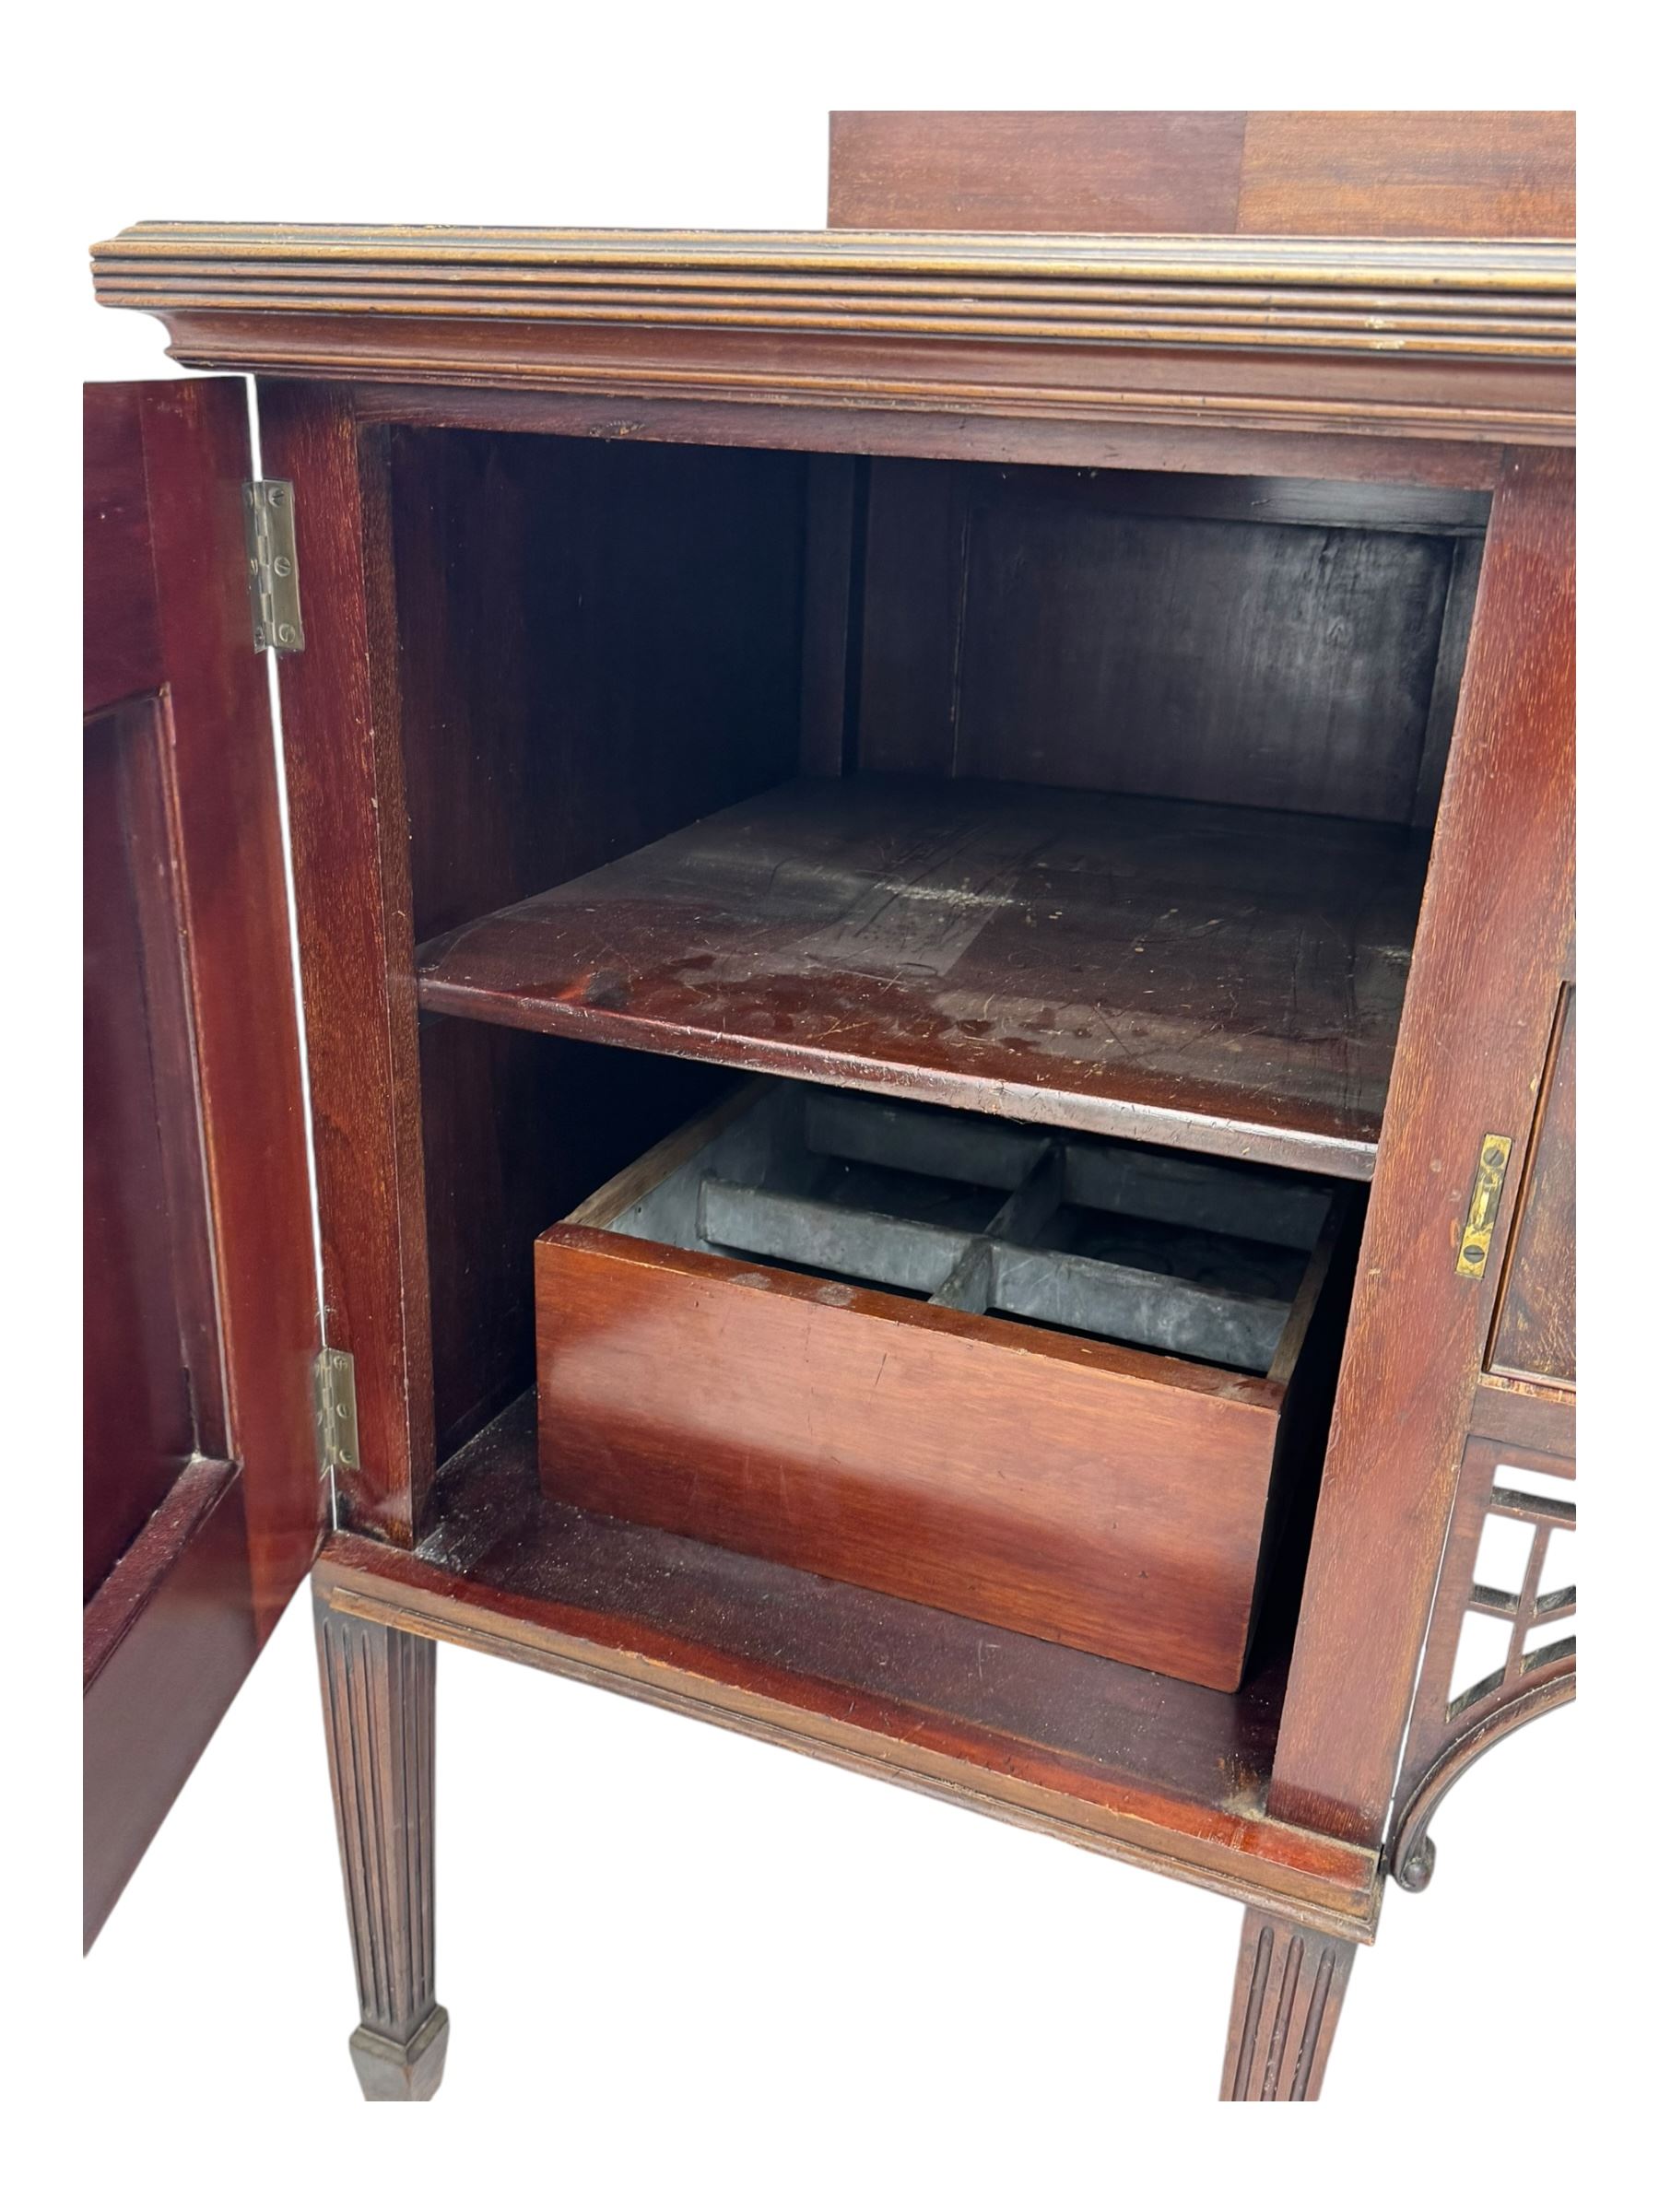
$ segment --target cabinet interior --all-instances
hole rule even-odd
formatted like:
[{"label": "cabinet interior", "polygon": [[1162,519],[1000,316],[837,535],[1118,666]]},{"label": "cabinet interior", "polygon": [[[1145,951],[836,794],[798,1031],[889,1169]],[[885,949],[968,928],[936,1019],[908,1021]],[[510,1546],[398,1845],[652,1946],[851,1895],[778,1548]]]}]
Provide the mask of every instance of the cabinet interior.
[{"label": "cabinet interior", "polygon": [[[1369,1178],[1457,698],[1488,503],[1486,494],[1430,488],[848,456],[399,427],[385,432],[418,986],[437,1462],[499,1487],[534,1375],[533,1241],[751,1068],[1085,1135],[1247,1160],[1260,1176]],[[1281,1613],[1293,1617],[1298,1546],[1290,1541]],[[1263,1677],[1283,1662],[1284,1639],[1265,1638]],[[1288,1518],[1309,1519],[1316,1463]]]}]

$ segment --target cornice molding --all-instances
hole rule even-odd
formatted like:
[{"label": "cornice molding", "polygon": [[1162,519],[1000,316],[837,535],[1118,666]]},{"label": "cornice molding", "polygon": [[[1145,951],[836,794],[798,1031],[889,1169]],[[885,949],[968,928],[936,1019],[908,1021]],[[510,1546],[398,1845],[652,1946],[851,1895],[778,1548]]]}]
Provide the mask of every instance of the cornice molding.
[{"label": "cornice molding", "polygon": [[1091,420],[1128,413],[1268,422],[1289,416],[1321,427],[1556,442],[1571,439],[1576,296],[1573,245],[1564,242],[1050,237],[868,232],[734,233],[295,227],[147,223],[93,249],[94,285],[101,303],[153,312],[169,325],[175,357],[194,366],[401,382],[538,385],[850,405],[1058,413]]}]

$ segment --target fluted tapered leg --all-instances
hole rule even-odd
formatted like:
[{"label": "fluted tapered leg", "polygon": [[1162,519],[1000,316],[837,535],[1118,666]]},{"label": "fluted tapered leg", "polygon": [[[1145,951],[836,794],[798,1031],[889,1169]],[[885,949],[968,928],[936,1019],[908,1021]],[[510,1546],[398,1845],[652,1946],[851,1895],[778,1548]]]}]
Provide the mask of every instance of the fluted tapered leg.
[{"label": "fluted tapered leg", "polygon": [[1318,2095],[1354,1956],[1353,1944],[1310,1931],[1249,1908],[1244,1919],[1221,2092],[1222,2101],[1312,2100]]},{"label": "fluted tapered leg", "polygon": [[349,2046],[364,2095],[371,2100],[422,2100],[434,2095],[441,2079],[449,2019],[433,1996],[433,1757],[436,1644],[427,1640],[333,1611],[319,1598],[316,1614],[325,1726],[361,2017]]}]

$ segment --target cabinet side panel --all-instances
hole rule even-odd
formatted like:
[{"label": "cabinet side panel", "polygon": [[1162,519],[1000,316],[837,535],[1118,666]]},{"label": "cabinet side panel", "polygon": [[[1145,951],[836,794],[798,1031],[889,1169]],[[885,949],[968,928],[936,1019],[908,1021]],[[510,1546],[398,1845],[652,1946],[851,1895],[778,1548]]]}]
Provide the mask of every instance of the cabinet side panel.
[{"label": "cabinet side panel", "polygon": [[[388,453],[413,933],[421,941],[529,897],[789,777],[796,769],[801,707],[802,544],[807,464],[802,456],[599,441],[400,429]],[[705,1070],[439,1018],[420,1024],[421,1119],[437,1458],[441,1461],[532,1382],[532,1243],[554,1218],[706,1100],[720,1079]]]},{"label": "cabinet side panel", "polygon": [[[1381,1142],[1271,1797],[1276,1816],[1368,1844],[1380,1841],[1446,1527],[1455,1472],[1497,1290],[1497,1265],[1477,1277],[1457,1272],[1460,1236],[1483,1136],[1501,1133],[1524,1147],[1557,1007],[1572,906],[1574,632],[1572,459],[1562,453],[1512,453],[1494,505],[1465,677]],[[1492,1243],[1500,1252],[1515,1198],[1512,1176]]]}]

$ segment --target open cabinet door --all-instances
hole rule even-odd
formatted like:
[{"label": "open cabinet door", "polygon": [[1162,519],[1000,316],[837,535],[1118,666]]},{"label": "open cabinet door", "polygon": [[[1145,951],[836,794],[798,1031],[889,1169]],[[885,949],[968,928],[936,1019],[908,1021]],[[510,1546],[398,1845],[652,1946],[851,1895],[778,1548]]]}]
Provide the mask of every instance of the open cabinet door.
[{"label": "open cabinet door", "polygon": [[241,489],[251,472],[244,384],[235,378],[86,388],[84,730],[84,1676],[85,1939],[95,1936],[315,1553],[324,1514],[310,1394],[319,1331],[278,790],[265,665],[253,643]]}]

